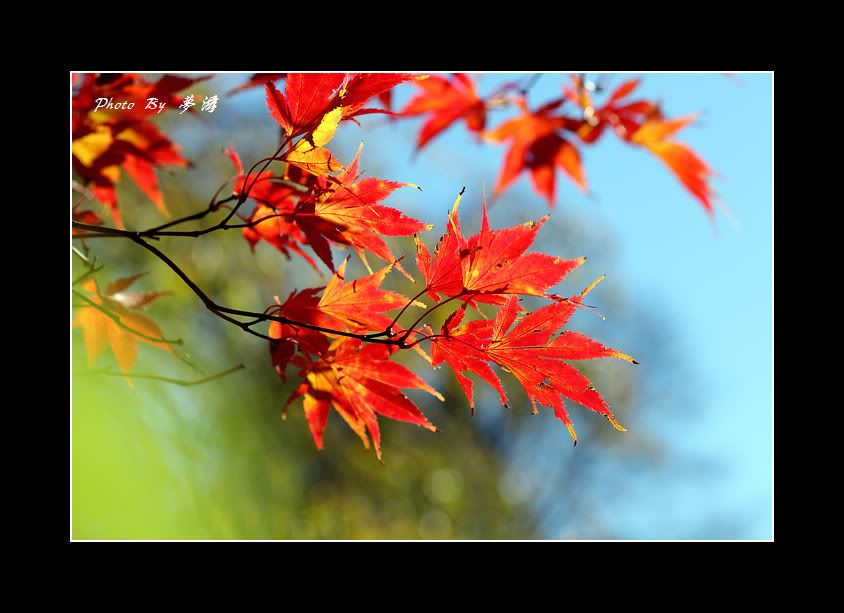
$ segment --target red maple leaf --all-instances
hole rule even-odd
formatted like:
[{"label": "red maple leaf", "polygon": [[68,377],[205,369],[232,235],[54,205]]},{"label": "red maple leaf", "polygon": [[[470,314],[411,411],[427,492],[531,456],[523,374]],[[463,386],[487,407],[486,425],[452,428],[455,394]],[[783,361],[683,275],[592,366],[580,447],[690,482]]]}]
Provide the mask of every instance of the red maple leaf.
[{"label": "red maple leaf", "polygon": [[[381,236],[408,236],[431,227],[393,208],[379,204],[397,189],[407,186],[419,188],[413,184],[390,181],[372,177],[360,178],[359,162],[362,149],[361,144],[351,164],[334,177],[318,176],[297,166],[288,166],[284,177],[275,177],[270,170],[246,178],[239,157],[232,146],[225,151],[237,170],[233,195],[238,196],[251,186],[249,196],[260,202],[247,221],[256,225],[244,228],[243,234],[252,246],[260,240],[265,240],[287,254],[289,249],[304,255],[299,245],[308,244],[329,269],[335,271],[330,243],[353,247],[369,269],[366,253],[370,253],[395,266],[403,274],[412,280]],[[313,265],[313,261],[308,256],[304,257]]]},{"label": "red maple leaf", "polygon": [[[412,80],[418,83],[425,82],[429,77],[425,75],[414,75],[407,73],[356,73],[350,75],[347,84],[340,90],[336,103],[344,107],[344,119],[350,119],[360,115],[372,113],[382,113],[393,114],[390,110],[390,95],[393,88],[398,84]],[[371,108],[365,108],[365,104],[376,95],[385,107],[385,109]]]},{"label": "red maple leaf", "polygon": [[[277,373],[282,379],[286,381],[286,367],[297,351],[320,355],[327,351],[329,343],[328,339],[322,332],[301,326],[292,325],[276,321],[270,321],[268,335],[277,341],[269,343],[271,362]],[[275,309],[271,309],[270,313],[288,318],[298,322],[329,329],[333,322],[329,316],[321,312],[318,307],[319,298],[316,294],[324,288],[310,288],[305,290],[291,292],[286,301]]]},{"label": "red maple leaf", "polygon": [[434,75],[425,80],[417,81],[416,85],[422,90],[418,95],[414,96],[400,112],[401,115],[408,116],[430,113],[419,132],[417,140],[417,148],[421,149],[432,139],[457,121],[463,119],[469,131],[480,132],[484,129],[486,118],[486,109],[484,101],[478,96],[473,80],[466,74],[456,72],[451,80]]},{"label": "red maple leaf", "polygon": [[658,105],[646,100],[626,100],[640,84],[640,79],[631,79],[620,84],[602,105],[595,107],[583,79],[579,76],[573,74],[574,89],[564,87],[565,97],[576,104],[582,110],[583,116],[580,125],[572,124],[573,129],[584,142],[592,143],[600,137],[607,126],[612,127],[618,136],[628,141],[645,119],[659,112]]},{"label": "red maple leaf", "polygon": [[566,361],[610,357],[620,358],[635,363],[632,358],[576,332],[566,332],[552,338],[567,322],[586,294],[594,287],[594,283],[579,295],[545,306],[516,322],[519,309],[518,299],[511,295],[499,309],[494,320],[477,320],[457,327],[464,315],[465,305],[450,317],[438,334],[430,336],[432,344],[431,354],[433,366],[446,362],[454,370],[474,412],[472,382],[462,373],[470,372],[480,376],[497,390],[502,403],[506,405],[506,396],[499,380],[488,364],[493,363],[511,372],[527,393],[536,414],[539,404],[553,408],[555,415],[565,424],[576,444],[576,435],[564,405],[564,397],[603,415],[619,430],[624,430],[614,418],[606,402],[583,375]]},{"label": "red maple leaf", "polygon": [[284,92],[279,91],[273,83],[266,83],[266,99],[269,112],[290,138],[313,131],[325,115],[338,108],[342,109],[340,119],[351,119],[359,115],[375,112],[386,112],[381,109],[368,109],[363,107],[370,98],[384,94],[398,84],[413,79],[424,79],[425,75],[366,73],[347,74],[339,73],[290,73],[287,77]]},{"label": "red maple leaf", "polygon": [[500,194],[516,179],[523,170],[529,170],[535,190],[545,197],[550,205],[554,206],[556,168],[560,168],[582,190],[587,189],[579,152],[573,144],[560,135],[562,130],[571,128],[577,123],[566,117],[554,114],[564,100],[555,100],[532,112],[528,110],[523,98],[517,98],[517,104],[522,112],[520,116],[509,120],[484,135],[486,139],[495,142],[511,141],[509,149],[505,155],[504,162],[495,187],[495,194]]},{"label": "red maple leaf", "polygon": [[574,122],[569,129],[576,132],[584,141],[590,143],[597,140],[607,126],[611,126],[617,135],[628,143],[644,147],[660,159],[671,170],[684,186],[702,205],[711,219],[714,213],[712,203],[714,192],[709,182],[714,173],[704,160],[684,143],[669,139],[695,119],[692,115],[672,120],[665,118],[658,104],[645,100],[627,100],[640,83],[638,79],[625,81],[615,89],[603,105],[595,107],[580,77],[574,77],[575,90],[565,88],[565,96],[583,108],[583,120],[579,126]]},{"label": "red maple leaf", "polygon": [[300,198],[294,217],[314,251],[330,269],[334,270],[329,241],[353,247],[367,266],[366,253],[371,253],[391,264],[412,280],[400,264],[381,236],[408,236],[420,231],[430,229],[428,225],[380,203],[397,189],[404,186],[419,187],[408,183],[400,183],[371,177],[359,178],[359,160],[362,149],[361,144],[352,163],[330,182],[320,177],[316,194],[308,198]]},{"label": "red maple leaf", "polygon": [[316,271],[317,266],[315,261],[299,246],[307,243],[307,237],[292,219],[293,208],[295,204],[291,198],[282,202],[282,206],[272,208],[263,204],[256,205],[248,219],[252,226],[243,228],[242,233],[254,252],[255,245],[260,241],[265,241],[280,251],[290,260],[290,250],[304,258]]},{"label": "red maple leaf", "polygon": [[565,260],[542,253],[527,253],[535,238],[536,233],[549,216],[511,228],[491,230],[484,200],[480,232],[466,240],[461,233],[458,208],[462,195],[461,191],[448,217],[447,230],[438,243],[433,259],[427,247],[417,239],[417,265],[425,281],[429,296],[437,302],[442,294],[451,299],[458,297],[467,302],[476,301],[497,304],[503,303],[505,294],[516,294],[548,297],[546,290],[559,282],[586,259]]},{"label": "red maple leaf", "polygon": [[[301,192],[292,186],[295,182],[283,177],[275,177],[272,171],[268,170],[246,178],[240,158],[232,144],[224,152],[234,165],[236,170],[232,195],[239,196],[249,188],[249,197],[257,201],[252,213],[244,220],[253,225],[242,228],[242,233],[253,250],[258,242],[263,240],[280,251],[289,259],[291,250],[300,255],[316,270],[316,263],[300,246],[308,243],[307,239],[292,217],[296,204],[295,195]],[[286,183],[278,182],[282,178]]]},{"label": "red maple leaf", "polygon": [[437,431],[413,402],[408,399],[400,389],[423,389],[443,401],[442,396],[417,375],[405,367],[388,359],[397,348],[381,344],[365,344],[359,339],[339,338],[316,361],[301,355],[294,356],[293,363],[300,367],[299,376],[305,380],[286,402],[285,409],[298,397],[303,397],[303,407],[317,449],[323,449],[323,436],[329,411],[333,407],[361,439],[368,449],[370,436],[378,458],[381,458],[380,436],[377,415],[415,424],[433,431]]},{"label": "red maple leaf", "polygon": [[[348,331],[356,333],[371,331],[382,332],[391,325],[392,320],[382,313],[402,308],[411,301],[403,294],[393,291],[381,289],[381,285],[392,266],[387,266],[365,277],[346,282],[347,257],[325,287],[308,289],[291,293],[287,300],[276,308],[269,309],[270,313],[301,323],[321,327],[322,331],[295,324],[270,321],[269,336],[277,340],[270,343],[271,360],[279,375],[284,379],[286,366],[298,349],[299,353],[322,355],[329,345],[326,335],[332,336],[331,331]],[[401,327],[393,326],[394,332],[401,333]],[[419,303],[413,302],[417,306],[424,306]]]},{"label": "red maple leaf", "polygon": [[293,73],[288,75],[283,93],[271,82],[265,85],[267,105],[270,114],[282,127],[291,138],[312,130],[327,112],[332,101],[344,78],[343,73],[313,73],[305,74]]},{"label": "red maple leaf", "polygon": [[631,136],[631,142],[643,146],[665,163],[685,187],[703,206],[707,214],[713,219],[714,214],[712,199],[714,192],[708,180],[715,174],[704,160],[685,144],[674,140],[669,140],[671,136],[694,120],[692,116],[671,120],[656,118],[647,120]]},{"label": "red maple leaf", "polygon": [[344,282],[347,257],[325,287],[317,307],[320,311],[348,329],[356,331],[374,330],[379,332],[384,330],[391,324],[391,319],[382,313],[403,308],[410,301],[404,295],[394,291],[380,289],[381,284],[393,265],[387,266],[378,271],[360,279],[356,279],[348,283]]},{"label": "red maple leaf", "polygon": [[485,350],[489,343],[493,322],[489,320],[479,320],[471,321],[458,328],[465,314],[465,304],[448,317],[439,333],[431,338],[431,355],[433,368],[444,362],[451,367],[469,402],[473,415],[475,410],[473,391],[473,381],[465,376],[463,372],[472,372],[488,383],[498,392],[502,405],[507,406],[507,400],[505,392],[498,377],[489,365]]}]

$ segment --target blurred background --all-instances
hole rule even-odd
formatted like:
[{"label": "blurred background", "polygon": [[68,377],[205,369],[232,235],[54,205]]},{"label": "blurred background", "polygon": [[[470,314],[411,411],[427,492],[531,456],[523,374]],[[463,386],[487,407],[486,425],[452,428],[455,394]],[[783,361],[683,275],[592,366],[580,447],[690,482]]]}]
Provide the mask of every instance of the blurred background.
[{"label": "blurred background", "polygon": [[[629,432],[616,432],[602,417],[573,404],[569,411],[579,435],[577,448],[551,410],[532,415],[526,397],[508,374],[502,374],[512,407],[505,411],[486,384],[479,384],[475,417],[449,369],[434,370],[412,351],[399,358],[447,396],[444,404],[423,393],[408,393],[441,433],[381,418],[383,466],[333,411],[329,418],[323,452],[316,451],[298,400],[282,422],[281,409],[297,381],[281,382],[269,363],[267,344],[214,317],[168,268],[131,242],[112,238],[88,242],[106,268],[97,275],[101,286],[118,277],[148,271],[137,289],[173,291],[147,309],[169,338],[181,338],[199,372],[153,347],[140,346],[135,371],[189,380],[243,363],[245,369],[209,383],[187,388],[136,378],[132,389],[122,378],[89,374],[80,330],[72,331],[72,538],[90,539],[772,539],[772,76],[765,74],[645,74],[640,95],[661,100],[669,117],[699,111],[700,119],[679,135],[721,175],[713,184],[731,213],[718,209],[715,225],[658,159],[607,134],[597,146],[581,148],[590,194],[583,194],[558,172],[557,205],[533,249],[569,258],[585,255],[590,259],[554,290],[571,296],[603,273],[608,276],[588,297],[606,319],[579,311],[568,326],[634,356],[641,365],[606,359],[579,364]],[[363,140],[361,164],[367,175],[419,184],[424,190],[401,189],[385,202],[436,227],[421,237],[433,248],[459,188],[467,186],[460,215],[466,234],[478,231],[483,187],[491,194],[506,147],[479,142],[458,124],[413,156],[420,118],[395,121],[373,114],[341,125],[330,147],[341,162],[349,162]],[[194,169],[159,172],[165,199],[174,217],[201,210],[233,168],[221,151],[231,140],[247,167],[276,148],[279,129],[266,110],[262,88],[225,96],[249,75],[219,74],[183,93],[221,96],[216,112],[194,116],[163,113],[156,121],[194,164]],[[296,288],[319,287],[326,282],[299,258],[290,261],[264,242],[252,252],[238,231],[197,238],[169,238],[158,243],[212,298],[225,305],[258,311]],[[549,208],[524,175],[489,209],[493,228],[540,218]],[[125,178],[117,186],[125,227],[141,229],[162,223],[153,205]],[[531,108],[560,95],[567,74],[543,74],[529,92]],[[505,81],[524,80],[530,74],[475,74],[481,96]],[[394,253],[409,256],[407,270],[414,273],[412,237],[389,241]],[[394,108],[401,108],[416,88],[405,84],[394,89]],[[391,273],[390,288],[415,294],[404,277]],[[492,112],[491,127],[516,113],[512,109]],[[107,350],[94,367],[118,369]],[[603,75],[611,88],[632,75]],[[354,255],[348,272],[366,274]]]}]

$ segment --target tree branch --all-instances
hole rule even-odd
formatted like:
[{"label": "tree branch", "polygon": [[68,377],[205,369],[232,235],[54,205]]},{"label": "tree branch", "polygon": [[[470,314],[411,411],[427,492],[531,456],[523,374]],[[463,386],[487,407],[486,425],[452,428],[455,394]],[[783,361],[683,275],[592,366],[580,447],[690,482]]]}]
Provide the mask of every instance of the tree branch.
[{"label": "tree branch", "polygon": [[[379,333],[364,334],[329,328],[295,320],[279,315],[232,308],[216,303],[171,259],[159,249],[146,241],[143,232],[136,232],[107,228],[106,231],[129,239],[147,250],[163,262],[180,277],[185,284],[198,296],[208,310],[217,316],[250,334],[274,343],[279,340],[251,329],[252,326],[265,321],[275,321],[280,323],[334,335],[358,339],[366,342],[396,346],[400,348],[407,348],[406,342],[416,327],[422,320],[439,307],[465,294],[465,292],[441,302],[425,312],[416,322],[399,337],[392,332],[392,327],[410,304],[424,292],[420,293],[406,305],[392,323],[389,330]],[[92,226],[73,221],[74,226],[97,232],[104,229],[97,226]],[[231,315],[252,318],[252,321],[246,322],[236,319]],[[100,307],[75,290],[73,291],[93,306]],[[161,339],[149,339],[161,342],[169,342]],[[107,312],[120,325],[125,326]],[[256,225],[265,219],[261,219],[254,222]],[[191,232],[177,234],[194,235]],[[198,232],[208,233],[209,229]],[[240,224],[245,228],[249,224]],[[145,336],[128,328],[141,336]],[[390,338],[380,338],[386,336]]]},{"label": "tree branch", "polygon": [[[156,235],[163,230],[170,227],[189,221],[202,219],[212,212],[216,212],[225,203],[235,200],[236,196],[231,196],[216,203],[216,197],[220,190],[218,190],[208,207],[201,211],[166,223],[143,232],[143,234],[151,236]],[[229,183],[227,182],[221,187],[224,187]]]},{"label": "tree branch", "polygon": [[530,90],[536,83],[542,75],[542,73],[536,73],[527,79],[525,83],[519,88],[519,93],[524,97],[526,97]]},{"label": "tree branch", "polygon": [[[281,316],[232,308],[217,304],[173,261],[156,247],[148,243],[140,237],[135,235],[130,235],[129,238],[155,255],[176,273],[182,280],[200,299],[209,311],[224,320],[259,338],[273,342],[278,340],[250,329],[251,326],[264,321],[273,321],[335,335],[350,337],[370,342],[400,346],[399,340],[379,339],[369,339],[366,334],[356,333],[333,329],[297,321]],[[243,322],[231,317],[230,315],[252,318],[256,321]]]},{"label": "tree branch", "polygon": [[[154,255],[175,272],[213,314],[255,336],[274,343],[279,340],[251,329],[253,325],[267,321],[272,321],[333,335],[358,339],[366,342],[404,347],[407,339],[415,327],[427,313],[399,338],[392,328],[405,311],[425,290],[416,295],[398,314],[388,329],[383,332],[366,334],[334,329],[303,322],[296,321],[280,315],[236,309],[218,304],[213,300],[169,257],[144,239],[156,240],[163,236],[198,237],[219,230],[252,227],[282,214],[269,215],[253,221],[232,224],[228,223],[237,213],[238,209],[248,198],[250,192],[270,163],[280,159],[279,154],[292,140],[288,137],[271,157],[261,159],[253,165],[243,179],[243,186],[252,178],[251,184],[237,196],[233,195],[217,203],[216,198],[228,182],[218,189],[207,209],[143,231],[132,231],[87,224],[77,221],[72,221],[73,228],[88,232],[74,238],[117,237],[128,238]],[[171,231],[166,229],[188,221],[202,219],[225,203],[238,200],[223,220],[208,228],[191,231]],[[119,319],[100,308],[120,325],[126,327]],[[247,322],[236,319],[232,315],[253,319]],[[100,307],[83,295],[79,294],[89,304]],[[263,162],[263,167],[252,177],[252,173]],[[160,339],[149,339],[166,342]]]},{"label": "tree branch", "polygon": [[[157,227],[142,231],[129,231],[116,228],[101,226],[95,226],[76,221],[72,222],[74,228],[84,230],[92,234],[77,235],[73,238],[121,237],[130,238],[137,236],[156,240],[160,237],[167,236],[174,236],[196,238],[220,230],[251,228],[269,219],[284,216],[280,213],[265,216],[259,219],[242,223],[228,223],[225,219],[213,226],[199,230],[183,231],[171,231],[163,229],[186,221],[203,218],[212,211],[206,210]],[[220,205],[233,199],[233,197],[220,202]]]}]

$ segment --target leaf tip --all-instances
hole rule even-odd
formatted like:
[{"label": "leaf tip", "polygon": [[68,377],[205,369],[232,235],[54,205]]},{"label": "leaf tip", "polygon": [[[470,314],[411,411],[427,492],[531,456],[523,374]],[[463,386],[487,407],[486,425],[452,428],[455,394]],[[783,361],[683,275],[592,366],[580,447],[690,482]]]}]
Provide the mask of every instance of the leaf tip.
[{"label": "leaf tip", "polygon": [[627,429],[620,425],[620,423],[613,417],[608,415],[607,418],[609,422],[613,425],[613,427],[622,432],[626,432],[628,430]]},{"label": "leaf tip", "polygon": [[631,356],[618,351],[613,350],[610,353],[611,356],[624,360],[637,365],[640,363]]},{"label": "leaf tip", "polygon": [[585,297],[591,291],[604,279],[606,275],[602,275],[595,280],[581,292],[580,297],[581,298]]},{"label": "leaf tip", "polygon": [[577,443],[577,436],[572,424],[570,423],[565,423],[566,427],[569,433],[573,440],[573,447],[576,447]]}]

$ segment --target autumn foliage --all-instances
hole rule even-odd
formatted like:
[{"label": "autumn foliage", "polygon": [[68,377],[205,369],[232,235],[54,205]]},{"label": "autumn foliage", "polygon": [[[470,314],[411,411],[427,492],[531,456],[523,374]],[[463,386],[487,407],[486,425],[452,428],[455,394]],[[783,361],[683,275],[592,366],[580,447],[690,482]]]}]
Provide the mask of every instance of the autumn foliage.
[{"label": "autumn foliage", "polygon": [[[420,116],[419,150],[451,126],[461,125],[485,141],[506,146],[494,196],[509,188],[522,172],[528,173],[537,192],[554,205],[557,170],[585,191],[588,187],[580,151],[611,132],[633,146],[646,149],[663,161],[711,216],[713,211],[710,167],[674,136],[693,118],[668,119],[654,102],[632,98],[639,81],[625,81],[600,103],[593,88],[580,75],[561,85],[558,99],[530,106],[524,84],[510,83],[483,97],[469,75],[279,73],[253,75],[230,95],[251,87],[264,88],[267,111],[277,124],[282,145],[247,169],[233,145],[224,146],[233,173],[213,195],[206,210],[145,230],[124,230],[114,186],[125,171],[166,218],[168,214],[155,171],[169,165],[188,167],[177,146],[154,125],[155,110],[94,110],[95,98],[160,99],[176,110],[180,92],[197,81],[168,75],[154,82],[132,74],[74,75],[72,146],[75,191],[83,195],[72,209],[73,235],[90,270],[74,286],[75,325],[81,327],[90,367],[109,346],[122,372],[130,377],[139,341],[173,354],[173,344],[142,310],[164,293],[128,291],[141,275],[113,281],[100,291],[87,239],[93,236],[130,239],[169,266],[216,316],[267,342],[271,365],[283,380],[295,373],[294,389],[283,409],[301,403],[316,446],[321,449],[328,416],[332,409],[381,457],[380,416],[437,430],[404,392],[420,389],[443,401],[443,395],[392,356],[411,348],[434,367],[444,363],[453,371],[474,413],[475,395],[470,373],[492,387],[505,407],[509,403],[499,375],[506,371],[520,384],[536,413],[544,406],[561,420],[577,442],[566,400],[604,416],[616,429],[623,430],[599,392],[570,361],[603,358],[634,359],[566,327],[599,279],[579,293],[564,297],[552,290],[587,258],[570,259],[530,250],[549,215],[508,228],[491,228],[485,200],[477,233],[464,231],[460,217],[461,190],[436,240],[425,234],[435,226],[383,203],[398,189],[417,189],[416,185],[361,174],[362,144],[353,159],[337,159],[329,145],[342,124],[377,112],[397,121]],[[264,244],[330,273],[324,287],[289,289],[259,312],[218,305],[151,241],[162,236],[202,237],[228,228],[239,228],[250,249]],[[353,279],[346,273],[349,258],[336,262],[333,247],[351,248],[370,274]],[[415,282],[420,291],[411,297],[383,286],[389,275],[397,273]],[[415,260],[392,252],[383,237],[414,237]],[[392,110],[391,91],[398,86],[416,89],[402,110]],[[491,110],[513,105],[520,114],[491,128]],[[451,311],[441,329],[433,330],[424,319],[442,306]],[[199,230],[175,229],[210,215],[219,217],[216,225]],[[522,307],[520,295],[544,299],[545,305],[531,312]],[[102,203],[101,211],[89,209],[92,199]]]}]

